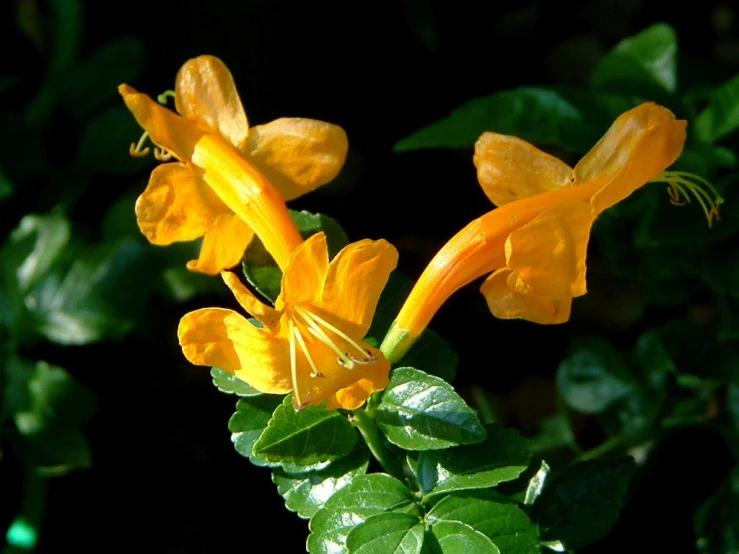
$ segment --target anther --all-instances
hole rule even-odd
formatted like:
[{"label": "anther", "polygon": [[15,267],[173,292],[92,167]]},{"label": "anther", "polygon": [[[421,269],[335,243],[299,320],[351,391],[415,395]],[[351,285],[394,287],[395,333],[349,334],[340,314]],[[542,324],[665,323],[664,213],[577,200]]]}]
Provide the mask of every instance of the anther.
[{"label": "anther", "polygon": [[147,132],[144,132],[141,137],[137,143],[132,143],[129,148],[129,154],[133,157],[143,157],[149,154],[150,150],[150,147],[142,148],[145,142],[149,136]]},{"label": "anther", "polygon": [[154,147],[154,158],[159,161],[163,162],[168,161],[173,157],[172,153],[165,149],[158,147]]},{"label": "anther", "polygon": [[691,196],[698,201],[707,218],[709,227],[711,228],[714,220],[720,220],[719,207],[724,201],[713,185],[705,179],[697,175],[686,172],[676,171],[665,171],[651,181],[668,183],[667,189],[672,205],[682,205],[691,203]]}]

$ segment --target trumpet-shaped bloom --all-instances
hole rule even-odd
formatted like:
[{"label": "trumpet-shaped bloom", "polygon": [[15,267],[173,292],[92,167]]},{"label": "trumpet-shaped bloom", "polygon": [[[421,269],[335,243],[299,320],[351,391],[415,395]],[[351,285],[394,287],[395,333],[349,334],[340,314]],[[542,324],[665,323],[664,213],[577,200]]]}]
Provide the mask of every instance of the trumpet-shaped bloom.
[{"label": "trumpet-shaped bloom", "polygon": [[[345,160],[348,144],[345,132],[338,126],[315,120],[299,118],[284,118],[250,128],[230,72],[220,60],[211,56],[201,56],[186,62],[177,74],[174,95],[177,114],[127,85],[120,85],[119,90],[127,106],[152,142],[156,145],[155,156],[161,160],[176,158],[177,162],[163,164],[154,169],[146,189],[136,202],[136,214],[140,229],[151,243],[162,245],[204,237],[199,258],[187,264],[191,270],[213,274],[237,264],[255,232],[283,269],[291,253],[302,239],[287,210],[285,203],[330,181],[338,174]],[[143,139],[131,154],[146,154],[149,148],[141,150]]]},{"label": "trumpet-shaped bloom", "polygon": [[262,303],[231,273],[223,271],[222,276],[242,307],[262,325],[257,326],[238,313],[228,309],[208,308],[185,314],[180,323],[178,333],[184,356],[195,365],[215,366],[232,373],[260,391],[275,394],[293,393],[293,403],[296,409],[309,405],[317,405],[328,399],[327,407],[353,409],[360,407],[371,393],[387,387],[390,364],[380,351],[362,341],[371,323],[379,297],[398,258],[396,249],[384,240],[364,240],[348,245],[329,263],[325,234],[320,233],[310,237],[292,253],[283,275],[281,293],[273,308]]},{"label": "trumpet-shaped bloom", "polygon": [[444,301],[459,288],[484,275],[491,274],[483,283],[481,290],[493,315],[499,318],[520,318],[543,324],[563,323],[569,319],[572,298],[586,293],[586,253],[591,226],[598,215],[662,173],[681,154],[686,136],[686,121],[676,119],[670,111],[653,103],[645,103],[619,116],[607,132],[588,154],[573,168],[519,138],[487,132],[480,137],[475,146],[474,162],[483,191],[498,208],[473,221],[443,246],[422,274],[400,312],[381,348],[392,361],[398,360],[415,341]]}]

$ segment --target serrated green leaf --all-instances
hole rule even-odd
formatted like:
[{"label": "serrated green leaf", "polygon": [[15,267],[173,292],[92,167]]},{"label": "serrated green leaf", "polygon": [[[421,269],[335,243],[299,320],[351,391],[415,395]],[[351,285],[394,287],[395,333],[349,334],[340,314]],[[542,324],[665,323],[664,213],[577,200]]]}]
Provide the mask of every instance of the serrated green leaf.
[{"label": "serrated green leaf", "polygon": [[586,339],[575,342],[568,355],[561,363],[557,372],[557,389],[567,404],[574,409],[586,413],[599,413],[618,400],[628,395],[638,384],[618,352],[605,341],[598,339]]},{"label": "serrated green leaf", "polygon": [[434,148],[469,148],[474,145],[481,134],[486,131],[515,135],[536,144],[560,144],[568,127],[582,125],[582,118],[577,109],[555,91],[538,88],[520,88],[514,90],[495,93],[489,96],[472,100],[456,109],[447,117],[419,130],[395,144],[393,148],[394,152],[400,152]]},{"label": "serrated green leaf", "polygon": [[624,39],[607,54],[594,69],[592,76],[592,83],[595,88],[610,91],[648,92],[655,89],[674,94],[677,87],[676,61],[678,48],[676,33],[668,24],[658,23],[631,37]]},{"label": "serrated green leaf", "polygon": [[357,477],[366,473],[369,460],[369,453],[364,446],[356,449],[353,453],[330,464],[321,470],[299,473],[291,473],[280,467],[272,469],[272,480],[277,486],[279,494],[285,499],[285,504],[288,509],[297,513],[300,517],[308,519],[314,515],[337,492],[349,484]]},{"label": "serrated green leaf", "polygon": [[[112,39],[94,50],[90,57],[76,65],[61,85],[60,95],[65,107],[78,117],[88,114],[106,101],[117,97],[117,86],[121,83],[131,83],[135,81],[143,66],[145,57],[143,44],[139,38],[131,36],[125,36]],[[132,142],[136,137],[131,137]]]},{"label": "serrated green leaf", "polygon": [[118,174],[132,174],[150,166],[153,170],[153,161],[146,157],[131,157],[129,153],[130,144],[136,142],[141,135],[141,131],[132,114],[122,105],[116,105],[98,114],[90,122],[84,131],[81,137],[75,163],[79,170],[85,173]]},{"label": "serrated green leaf", "polygon": [[616,457],[580,462],[572,465],[550,479],[538,501],[534,505],[535,520],[539,525],[544,540],[559,540],[568,549],[576,549],[602,538],[611,528],[618,518],[632,476],[636,466],[631,457]]},{"label": "serrated green leaf", "polygon": [[526,513],[513,501],[492,491],[483,490],[453,493],[436,503],[427,515],[427,520],[433,523],[439,521],[454,521],[466,524],[486,536],[505,554],[539,554],[539,535],[537,526],[532,523]]},{"label": "serrated green leaf", "polygon": [[431,531],[437,543],[437,551],[443,554],[500,554],[501,551],[496,546],[488,537],[469,526],[459,522],[440,521],[431,526]]},{"label": "serrated green leaf", "polygon": [[260,395],[251,397],[241,398],[236,405],[236,411],[229,420],[228,427],[232,434],[231,439],[237,452],[248,459],[257,466],[268,465],[266,460],[254,454],[253,449],[254,445],[266,428],[274,412],[282,403],[283,397],[275,395]]},{"label": "serrated green leaf", "polygon": [[292,396],[288,395],[283,402],[275,411],[267,427],[253,447],[254,453],[272,463],[291,464],[298,466],[309,466],[339,459],[352,451],[358,440],[357,432],[343,415],[335,410],[327,410],[322,406],[310,406],[296,412],[292,405]]},{"label": "serrated green leaf", "polygon": [[223,392],[240,396],[248,397],[261,395],[262,393],[234,375],[218,368],[214,367],[210,369],[213,383],[219,390]]},{"label": "serrated green leaf", "polygon": [[[246,249],[242,263],[242,270],[248,282],[263,296],[273,303],[280,292],[282,272],[257,236],[255,237]],[[323,231],[326,235],[329,253],[329,257],[333,258],[342,248],[348,244],[348,238],[343,229],[335,219],[320,213],[316,214],[305,211],[299,211],[290,210],[290,214],[302,236],[305,239],[318,232]]]},{"label": "serrated green leaf", "polygon": [[712,143],[733,132],[739,127],[739,74],[731,79],[715,90],[708,105],[694,120],[693,127],[698,138],[706,142]]},{"label": "serrated green leaf", "polygon": [[413,496],[404,484],[386,474],[377,473],[358,477],[331,497],[322,508],[315,513],[310,522],[310,534],[307,544],[310,554],[341,554],[347,552],[346,545],[347,536],[354,527],[362,523],[370,516],[384,512],[403,509],[413,504]]},{"label": "serrated green leaf", "polygon": [[374,554],[380,552],[390,554],[419,554],[423,545],[424,527],[417,516],[399,512],[388,512],[371,516],[351,530],[346,539],[347,552],[354,554]]},{"label": "serrated green leaf", "polygon": [[485,439],[485,431],[476,414],[453,389],[450,385],[440,378],[429,375],[413,368],[404,367],[393,370],[390,383],[383,393],[376,414],[376,421],[390,442],[408,450],[424,450],[445,448],[462,444],[474,444]]},{"label": "serrated green leaf", "polygon": [[504,429],[496,424],[486,426],[487,438],[480,444],[456,447],[441,451],[424,451],[419,454],[417,468],[418,481],[422,491],[428,497],[456,490],[486,488],[517,478],[528,466],[531,455],[526,439],[522,437],[518,431],[511,429]]}]

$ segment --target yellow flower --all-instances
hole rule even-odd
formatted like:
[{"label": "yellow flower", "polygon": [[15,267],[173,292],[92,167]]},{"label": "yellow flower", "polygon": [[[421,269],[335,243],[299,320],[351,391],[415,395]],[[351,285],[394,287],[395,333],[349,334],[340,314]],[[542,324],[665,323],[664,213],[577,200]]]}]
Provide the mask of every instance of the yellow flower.
[{"label": "yellow flower", "polygon": [[484,192],[498,208],[473,221],[443,246],[422,274],[382,344],[381,349],[391,361],[397,361],[416,340],[445,300],[459,288],[484,275],[492,273],[483,283],[481,290],[493,315],[499,318],[520,318],[543,324],[563,323],[569,319],[572,298],[586,293],[586,251],[592,223],[599,214],[663,172],[681,154],[686,136],[686,120],[676,120],[671,111],[652,103],[645,103],[619,116],[599,142],[573,169],[519,138],[487,132],[480,137],[475,146],[474,163]]},{"label": "yellow flower", "polygon": [[147,136],[158,146],[154,152],[157,159],[164,160],[174,156],[179,162],[163,164],[154,169],[146,189],[136,202],[136,214],[140,229],[151,243],[162,245],[204,237],[198,260],[188,262],[191,270],[213,274],[237,264],[255,232],[280,266],[284,268],[291,253],[303,240],[288,213],[285,203],[330,181],[338,174],[345,160],[348,147],[346,134],[340,127],[316,120],[297,118],[284,118],[250,128],[230,72],[220,60],[211,56],[200,56],[185,63],[177,74],[174,95],[178,115],[125,84],[118,87],[126,105],[146,132],[137,146],[132,146],[132,155],[146,154],[149,149],[141,149]]},{"label": "yellow flower", "polygon": [[263,393],[284,394],[292,391],[294,408],[320,404],[328,398],[327,407],[353,409],[360,407],[371,393],[387,387],[390,364],[380,351],[362,342],[371,322],[379,297],[398,258],[396,249],[384,240],[364,240],[348,245],[329,263],[325,234],[320,233],[310,237],[294,251],[284,271],[281,291],[274,308],[264,304],[245,288],[233,273],[223,271],[222,276],[242,307],[262,324],[259,328],[241,315],[229,309],[207,308],[189,313],[182,318],[177,332],[186,359],[197,365],[215,366],[232,373]]}]

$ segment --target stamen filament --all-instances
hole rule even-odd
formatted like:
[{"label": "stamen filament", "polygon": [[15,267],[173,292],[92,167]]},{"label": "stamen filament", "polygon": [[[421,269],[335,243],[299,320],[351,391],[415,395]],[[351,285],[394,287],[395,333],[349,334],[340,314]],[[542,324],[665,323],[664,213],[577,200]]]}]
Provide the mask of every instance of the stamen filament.
[{"label": "stamen filament", "polygon": [[150,147],[142,148],[145,142],[149,137],[148,132],[144,132],[137,143],[132,143],[129,148],[129,154],[133,157],[143,157],[147,155],[150,151]]},{"label": "stamen filament", "polygon": [[[300,311],[301,315],[310,317],[331,331],[344,340],[359,352],[365,356],[372,355],[363,348],[356,342],[343,332],[323,319],[323,318],[296,305],[296,309]],[[354,359],[353,357],[349,356],[350,358]]]},{"label": "stamen filament", "polygon": [[310,318],[310,313],[295,306],[297,312],[302,317],[308,328],[308,331],[336,353],[343,365],[349,369],[353,369],[354,363],[345,352],[343,352],[338,347],[316,322]]},{"label": "stamen filament", "polygon": [[311,377],[324,377],[323,373],[319,371],[315,363],[310,354],[304,339],[302,335],[299,330],[295,327],[292,328],[293,332],[297,340],[298,344],[310,365],[312,369]]},{"label": "stamen filament", "polygon": [[293,388],[293,404],[295,409],[298,410],[304,406],[299,392],[297,370],[297,360],[295,339],[294,332],[296,329],[291,318],[288,323],[289,327],[289,347],[291,370],[291,377]]},{"label": "stamen filament", "polygon": [[173,156],[173,154],[167,150],[159,147],[154,147],[154,158],[159,161],[165,162],[170,160]]},{"label": "stamen filament", "polygon": [[724,201],[714,186],[703,177],[686,172],[678,171],[665,171],[651,181],[654,182],[663,182],[668,184],[668,193],[673,204],[678,205],[691,203],[691,195],[698,201],[707,218],[709,227],[713,224],[714,219],[720,220],[719,207]]}]

